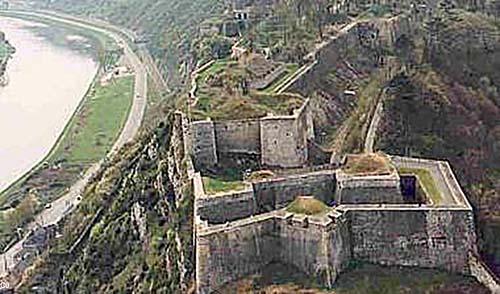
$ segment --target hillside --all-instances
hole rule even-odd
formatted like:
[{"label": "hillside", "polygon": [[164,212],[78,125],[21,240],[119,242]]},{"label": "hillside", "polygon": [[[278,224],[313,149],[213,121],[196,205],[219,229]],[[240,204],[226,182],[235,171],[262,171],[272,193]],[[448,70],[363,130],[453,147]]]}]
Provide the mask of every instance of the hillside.
[{"label": "hillside", "polygon": [[147,42],[147,47],[164,75],[172,85],[179,85],[193,67],[196,58],[194,54],[194,47],[198,40],[198,34],[199,24],[209,18],[222,13],[224,9],[224,2],[216,0],[195,0],[191,1],[177,0],[145,0],[141,1],[133,0],[65,0],[48,2],[44,0],[40,0],[35,3],[37,8],[57,10],[76,15],[105,20],[122,27],[128,28],[137,33],[139,37]]},{"label": "hillside", "polygon": [[[378,137],[378,148],[390,153],[436,158],[445,158],[451,162],[477,213],[479,246],[484,258],[500,273],[500,252],[496,239],[500,226],[499,204],[500,196],[500,159],[498,155],[500,136],[500,97],[498,93],[499,78],[498,65],[500,48],[499,27],[495,21],[483,15],[455,10],[444,12],[442,18],[432,24],[434,33],[427,31],[427,37],[424,58],[428,65],[398,76],[392,80],[388,91],[389,97],[384,104],[385,113]],[[433,36],[437,29],[448,32]]]},{"label": "hillside", "polygon": [[108,293],[112,292],[123,293],[140,292],[169,293],[186,290],[191,283],[193,263],[191,233],[192,200],[190,186],[182,185],[185,171],[176,168],[180,163],[180,159],[175,157],[178,151],[167,143],[170,139],[172,129],[169,118],[150,132],[122,150],[115,160],[102,169],[91,185],[86,190],[83,201],[77,210],[65,219],[62,225],[63,238],[54,240],[51,250],[35,263],[33,270],[25,278],[19,289],[24,293],[39,291],[76,293],[77,292]]}]

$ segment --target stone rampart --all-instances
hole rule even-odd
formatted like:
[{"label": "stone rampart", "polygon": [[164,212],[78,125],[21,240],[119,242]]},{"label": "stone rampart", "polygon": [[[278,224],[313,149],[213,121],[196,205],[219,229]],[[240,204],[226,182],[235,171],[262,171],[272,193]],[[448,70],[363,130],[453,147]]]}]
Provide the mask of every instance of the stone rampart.
[{"label": "stone rampart", "polygon": [[468,258],[469,254],[476,251],[473,215],[472,211],[467,209],[420,207],[416,206],[406,207],[396,205],[380,207],[362,207],[351,205],[347,210],[350,225],[353,248],[353,258],[386,265],[415,266],[419,267],[436,268],[464,274],[469,274]]},{"label": "stone rampart", "polygon": [[217,151],[216,146],[215,127],[213,122],[209,119],[209,120],[192,122],[189,127],[187,138],[189,147],[189,153],[193,155],[194,161],[195,166],[200,167],[198,166],[210,167],[215,166],[218,162]]},{"label": "stone rampart", "polygon": [[314,136],[312,122],[308,109],[309,107],[309,98],[301,108],[295,111],[293,115],[287,116],[268,116],[261,119],[261,151],[262,163],[267,166],[284,167],[297,167],[305,165],[308,159],[308,139]]},{"label": "stone rampart", "polygon": [[395,172],[387,175],[367,176],[362,176],[348,175],[340,170],[337,174],[337,180],[338,182],[336,194],[336,202],[344,204],[363,204],[384,203],[391,204],[404,203],[404,199],[401,192],[399,175]]},{"label": "stone rampart", "polygon": [[258,206],[254,197],[254,191],[250,185],[248,188],[241,191],[236,191],[217,195],[213,195],[197,198],[195,204],[197,208],[197,212],[201,219],[216,224],[241,219],[258,214]]},{"label": "stone rampart", "polygon": [[315,277],[317,282],[321,285],[328,288],[332,287],[338,275],[347,265],[351,257],[350,246],[350,237],[345,215],[336,215],[328,216],[327,220],[304,216],[284,215],[277,217],[277,233],[280,243],[279,260],[284,263],[293,265],[312,277]]},{"label": "stone rampart", "polygon": [[196,238],[197,242],[196,251],[196,269],[197,293],[213,293],[218,288],[228,282],[236,280],[245,276],[256,272],[264,266],[273,261],[277,255],[276,253],[279,248],[277,239],[274,232],[275,228],[275,221],[273,215],[262,215],[255,219],[248,219],[232,223],[228,226],[220,225],[213,228],[202,229],[198,230]]},{"label": "stone rampart", "polygon": [[219,157],[230,158],[231,154],[259,156],[261,164],[276,167],[299,167],[305,165],[308,160],[308,139],[314,139],[314,130],[313,121],[309,111],[309,99],[307,99],[302,106],[291,115],[277,116],[270,115],[257,119],[222,121],[214,122],[210,120],[191,122],[188,132],[188,149],[193,156],[195,166],[209,168],[217,165]]},{"label": "stone rampart", "polygon": [[215,122],[215,133],[217,150],[218,154],[239,153],[260,154],[261,150],[260,137],[260,123],[258,119],[250,119],[248,120],[224,121],[219,121]]},{"label": "stone rampart", "polygon": [[326,203],[330,203],[333,199],[335,191],[335,172],[333,169],[305,174],[295,175],[286,177],[252,182],[249,186],[239,191],[231,191],[214,195],[205,195],[202,180],[198,173],[194,180],[195,200],[195,208],[198,216],[203,220],[207,221],[212,224],[223,223],[240,219],[268,212],[285,207],[297,197],[307,195],[314,196]]},{"label": "stone rampart", "polygon": [[308,274],[315,276],[318,283],[325,287],[331,287],[337,277],[339,272],[346,267],[351,255],[348,224],[343,214],[332,212],[328,215],[317,217],[295,216],[280,210],[254,217],[222,225],[208,226],[199,224],[197,234],[196,261],[197,293],[214,293],[220,287],[227,283],[257,272],[271,262],[281,262],[293,264]]},{"label": "stone rampart", "polygon": [[256,201],[259,206],[259,211],[269,211],[286,207],[291,202],[298,196],[312,196],[326,203],[331,203],[334,197],[336,181],[335,171],[331,170],[317,172],[306,174],[289,176],[285,178],[280,178],[261,181],[252,183]]}]

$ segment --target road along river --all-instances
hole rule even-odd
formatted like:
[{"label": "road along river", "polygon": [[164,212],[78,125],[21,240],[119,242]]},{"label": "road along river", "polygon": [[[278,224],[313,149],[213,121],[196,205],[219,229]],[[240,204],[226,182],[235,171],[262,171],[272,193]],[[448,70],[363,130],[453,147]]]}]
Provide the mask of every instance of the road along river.
[{"label": "road along river", "polygon": [[92,53],[93,49],[88,39],[61,31],[51,31],[46,25],[12,18],[0,17],[0,30],[5,32],[7,38],[16,49],[16,53],[9,62],[7,72],[9,79],[8,85],[0,88],[0,191],[34,166],[48,153],[65,127],[84,96],[98,69],[98,65]]}]

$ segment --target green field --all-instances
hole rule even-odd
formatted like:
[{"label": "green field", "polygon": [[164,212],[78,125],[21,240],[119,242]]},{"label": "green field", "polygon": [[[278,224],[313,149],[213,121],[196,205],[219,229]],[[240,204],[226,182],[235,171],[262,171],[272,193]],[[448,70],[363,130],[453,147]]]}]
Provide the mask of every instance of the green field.
[{"label": "green field", "polygon": [[65,135],[49,161],[58,161],[63,160],[72,163],[88,163],[97,161],[104,157],[111,148],[125,123],[132,104],[134,80],[133,76],[130,76],[114,80],[105,86],[98,85],[90,91],[77,115],[73,118]]},{"label": "green field", "polygon": [[433,204],[438,205],[442,203],[442,196],[431,174],[428,170],[423,169],[402,168],[398,169],[400,174],[413,174],[417,176],[419,180],[421,185],[426,189],[427,195],[433,202]]}]

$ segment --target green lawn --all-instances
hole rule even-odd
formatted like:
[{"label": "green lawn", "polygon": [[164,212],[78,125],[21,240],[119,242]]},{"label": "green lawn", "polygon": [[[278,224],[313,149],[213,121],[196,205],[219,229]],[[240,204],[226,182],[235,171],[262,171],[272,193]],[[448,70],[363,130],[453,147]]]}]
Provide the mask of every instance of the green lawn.
[{"label": "green lawn", "polygon": [[442,196],[431,174],[428,170],[423,169],[402,168],[398,169],[400,174],[413,174],[417,176],[421,185],[423,186],[428,194],[427,196],[432,200],[435,205],[438,205],[442,203]]},{"label": "green lawn", "polygon": [[125,123],[132,104],[134,80],[133,76],[130,76],[114,80],[105,86],[98,85],[85,97],[85,101],[82,107],[78,112],[69,125],[69,129],[51,158],[53,160],[63,160],[73,163],[88,163],[97,161],[104,157],[111,148]]},{"label": "green lawn", "polygon": [[212,178],[210,177],[203,177],[203,182],[205,193],[209,195],[215,194],[217,193],[243,189],[245,186],[244,182],[240,181],[232,181]]}]

